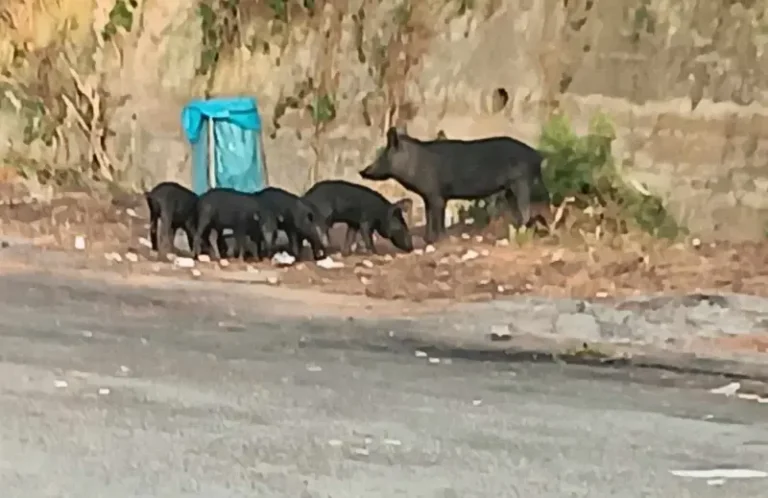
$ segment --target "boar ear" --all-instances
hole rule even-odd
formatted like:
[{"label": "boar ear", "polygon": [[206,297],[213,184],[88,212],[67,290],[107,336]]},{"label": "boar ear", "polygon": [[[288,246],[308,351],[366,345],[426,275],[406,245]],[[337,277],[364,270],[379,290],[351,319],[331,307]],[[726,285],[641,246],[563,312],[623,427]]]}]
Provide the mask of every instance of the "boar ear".
[{"label": "boar ear", "polygon": [[396,127],[393,126],[388,129],[387,134],[387,147],[397,147],[399,143],[399,136]]},{"label": "boar ear", "polygon": [[394,205],[400,209],[404,214],[410,212],[413,206],[413,200],[408,198],[404,198],[395,202]]}]

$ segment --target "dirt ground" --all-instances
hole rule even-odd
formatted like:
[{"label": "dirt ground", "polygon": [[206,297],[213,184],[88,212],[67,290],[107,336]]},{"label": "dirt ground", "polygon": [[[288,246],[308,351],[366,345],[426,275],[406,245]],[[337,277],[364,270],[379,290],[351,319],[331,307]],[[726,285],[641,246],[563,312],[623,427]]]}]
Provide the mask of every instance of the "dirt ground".
[{"label": "dirt ground", "polygon": [[[713,289],[768,296],[768,243],[715,244],[690,242],[671,244],[641,236],[602,237],[598,240],[593,233],[556,232],[522,243],[509,243],[504,236],[508,226],[501,220],[480,232],[471,225],[453,226],[449,238],[425,249],[420,236],[416,237],[417,250],[410,254],[399,253],[386,241],[378,240],[379,255],[356,254],[344,258],[335,253],[330,257],[344,267],[326,269],[313,262],[299,262],[287,267],[277,267],[271,262],[246,263],[234,261],[217,271],[228,272],[250,268],[276,270],[280,285],[316,289],[335,293],[365,295],[378,298],[420,301],[431,298],[448,298],[462,300],[487,300],[497,296],[530,293],[545,296],[561,296],[591,298],[612,297],[652,292],[681,293]],[[75,236],[83,236],[94,264],[116,264],[116,253],[124,264],[128,263],[127,253],[134,253],[139,261],[130,263],[132,272],[166,271],[173,268],[171,263],[158,261],[145,245],[148,237],[146,205],[141,197],[131,196],[119,198],[80,193],[67,195],[49,203],[27,202],[0,205],[0,234],[5,238],[21,237],[33,239],[36,245],[75,250]],[[342,240],[344,226],[335,228],[333,240],[337,244]],[[215,268],[217,263],[197,263]]]}]

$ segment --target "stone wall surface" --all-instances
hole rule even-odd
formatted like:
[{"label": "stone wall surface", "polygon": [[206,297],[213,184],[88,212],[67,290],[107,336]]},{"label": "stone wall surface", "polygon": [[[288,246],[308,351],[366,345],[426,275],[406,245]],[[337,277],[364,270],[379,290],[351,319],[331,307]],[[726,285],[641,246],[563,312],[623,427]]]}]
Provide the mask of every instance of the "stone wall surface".
[{"label": "stone wall surface", "polygon": [[[307,188],[313,179],[339,177],[360,181],[357,172],[383,143],[383,131],[391,121],[419,138],[433,138],[440,129],[453,139],[507,134],[535,144],[543,124],[555,107],[566,111],[581,132],[596,111],[610,115],[618,133],[614,151],[623,172],[662,196],[673,214],[695,232],[732,240],[765,237],[768,211],[768,0],[699,3],[695,0],[537,0],[422,0],[410,3],[392,0],[316,0],[313,17],[296,2],[288,2],[288,23],[274,17],[275,11],[257,2],[240,8],[236,19],[239,32],[210,75],[196,75],[205,46],[197,0],[147,0],[136,2],[133,27],[99,48],[103,86],[115,95],[128,97],[109,120],[114,134],[108,144],[132,181],[174,179],[189,184],[189,155],[179,127],[179,113],[186,100],[206,93],[256,96],[262,114],[270,181],[298,192]],[[24,47],[30,54],[61,51],[61,38],[66,38],[74,55],[90,54],[88,33],[103,31],[114,5],[113,0],[67,1],[29,3],[14,0],[1,16],[0,65],[9,66],[15,47]],[[27,121],[8,98],[8,91],[27,84],[12,71],[4,71],[5,95],[0,97],[0,157],[14,157],[11,152],[54,162],[80,161],[87,145],[73,138],[67,154],[39,144],[23,145],[20,138]],[[304,108],[325,93],[333,96],[336,117],[320,126]],[[404,192],[392,182],[376,187],[394,198]],[[65,35],[52,35],[41,26],[52,26]],[[499,99],[499,88],[509,96],[504,106]]]}]

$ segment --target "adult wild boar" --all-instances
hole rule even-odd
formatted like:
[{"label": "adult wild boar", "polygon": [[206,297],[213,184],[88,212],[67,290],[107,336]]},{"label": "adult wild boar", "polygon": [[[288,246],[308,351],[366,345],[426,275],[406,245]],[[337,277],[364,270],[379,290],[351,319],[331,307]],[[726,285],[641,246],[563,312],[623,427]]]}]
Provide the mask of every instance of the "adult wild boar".
[{"label": "adult wild boar", "polygon": [[[445,233],[445,212],[446,202],[453,199],[474,200],[485,198],[503,191],[512,211],[513,222],[517,227],[530,224],[532,217],[532,195],[549,205],[549,193],[543,181],[541,167],[543,156],[530,146],[510,137],[496,137],[474,140],[459,140],[443,138],[432,141],[422,141],[399,132],[391,126],[387,132],[387,143],[374,162],[360,172],[362,178],[370,180],[395,179],[406,188],[422,197],[426,209],[427,222],[425,242],[432,243]],[[537,214],[548,213],[547,209],[537,210]]]}]

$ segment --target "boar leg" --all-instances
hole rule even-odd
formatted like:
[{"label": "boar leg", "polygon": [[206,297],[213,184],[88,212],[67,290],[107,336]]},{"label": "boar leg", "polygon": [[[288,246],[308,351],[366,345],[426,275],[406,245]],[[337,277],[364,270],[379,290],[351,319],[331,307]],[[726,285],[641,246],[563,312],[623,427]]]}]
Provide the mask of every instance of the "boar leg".
[{"label": "boar leg", "polygon": [[445,229],[444,226],[445,211],[446,203],[442,198],[437,197],[433,197],[428,199],[424,199],[427,221],[425,240],[426,244],[433,244],[442,235]]},{"label": "boar leg", "polygon": [[348,225],[344,243],[341,250],[342,254],[346,256],[350,254],[351,248],[357,237],[358,233],[358,227],[353,227],[352,225]]}]

